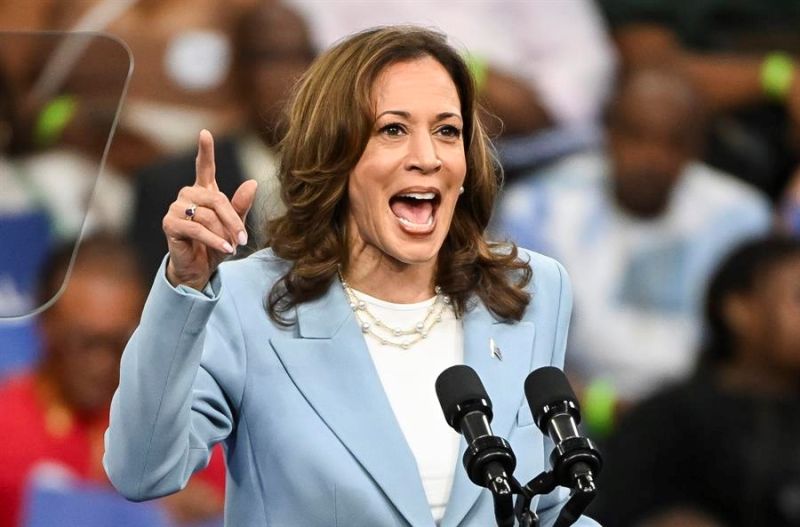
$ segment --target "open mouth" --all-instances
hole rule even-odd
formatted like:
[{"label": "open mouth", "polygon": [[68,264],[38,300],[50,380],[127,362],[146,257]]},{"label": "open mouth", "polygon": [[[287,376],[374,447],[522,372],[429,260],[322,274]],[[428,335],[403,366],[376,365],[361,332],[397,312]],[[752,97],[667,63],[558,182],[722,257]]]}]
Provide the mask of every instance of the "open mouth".
[{"label": "open mouth", "polygon": [[441,200],[438,191],[423,191],[425,192],[413,191],[403,191],[391,197],[389,203],[391,210],[405,229],[414,232],[427,232],[432,228],[434,221],[436,211]]}]

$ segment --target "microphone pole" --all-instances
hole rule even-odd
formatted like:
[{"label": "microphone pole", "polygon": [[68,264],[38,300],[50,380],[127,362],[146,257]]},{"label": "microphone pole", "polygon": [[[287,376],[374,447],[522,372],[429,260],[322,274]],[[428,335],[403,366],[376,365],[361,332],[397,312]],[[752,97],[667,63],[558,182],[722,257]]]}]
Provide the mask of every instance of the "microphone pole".
[{"label": "microphone pole", "polygon": [[555,525],[557,527],[567,527],[576,521],[596,495],[595,477],[603,466],[598,448],[590,439],[580,435],[577,426],[580,422],[580,411],[577,399],[565,375],[560,369],[553,367],[544,367],[531,372],[525,382],[525,394],[537,427],[550,437],[556,445],[550,455],[550,461],[553,471],[536,478],[525,486],[525,501],[517,503],[517,513],[523,512],[526,505],[530,506],[530,497],[556,485],[564,486],[571,489],[570,497],[560,513]]},{"label": "microphone pole", "polygon": [[490,425],[493,416],[491,401],[476,372],[470,367],[463,365],[457,365],[444,370],[436,380],[436,392],[446,420],[451,427],[464,436],[467,446],[463,458],[463,464],[471,481],[475,484],[489,489],[493,496],[495,517],[499,527],[512,527],[516,524],[513,502],[513,494],[520,486],[512,476],[516,463],[516,458],[509,443],[503,438],[493,435]]}]

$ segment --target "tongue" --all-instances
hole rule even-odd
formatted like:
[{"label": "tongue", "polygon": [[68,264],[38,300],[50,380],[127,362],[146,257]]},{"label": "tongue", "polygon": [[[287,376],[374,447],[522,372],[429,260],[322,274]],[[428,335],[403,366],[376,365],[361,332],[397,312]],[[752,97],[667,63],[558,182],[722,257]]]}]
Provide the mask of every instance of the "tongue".
[{"label": "tongue", "polygon": [[417,224],[426,224],[433,211],[433,206],[431,202],[426,200],[406,200],[398,199],[391,202],[391,209],[396,216]]}]

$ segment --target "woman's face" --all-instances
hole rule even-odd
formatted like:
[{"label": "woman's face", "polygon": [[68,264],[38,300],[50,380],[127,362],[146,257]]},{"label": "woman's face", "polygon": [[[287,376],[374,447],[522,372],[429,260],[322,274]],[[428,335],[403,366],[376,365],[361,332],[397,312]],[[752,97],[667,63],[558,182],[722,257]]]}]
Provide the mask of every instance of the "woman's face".
[{"label": "woman's face", "polygon": [[752,307],[756,321],[752,337],[764,346],[764,352],[769,356],[764,358],[777,366],[795,371],[800,370],[800,258],[795,257],[777,265],[758,285],[752,303]]},{"label": "woman's face", "polygon": [[363,258],[367,252],[380,259],[386,256],[405,264],[435,263],[435,258],[448,232],[461,186],[465,180],[466,162],[462,134],[463,124],[458,93],[450,76],[443,66],[433,58],[425,58],[392,64],[383,71],[373,86],[372,101],[376,116],[369,140],[361,157],[350,175],[348,186],[349,205],[348,224],[351,257]]},{"label": "woman's face", "polygon": [[759,365],[786,372],[800,372],[800,257],[793,257],[777,264],[757,280],[750,292],[743,293],[737,298],[730,298],[727,305],[729,310],[728,321],[732,328],[745,360],[756,361]]}]

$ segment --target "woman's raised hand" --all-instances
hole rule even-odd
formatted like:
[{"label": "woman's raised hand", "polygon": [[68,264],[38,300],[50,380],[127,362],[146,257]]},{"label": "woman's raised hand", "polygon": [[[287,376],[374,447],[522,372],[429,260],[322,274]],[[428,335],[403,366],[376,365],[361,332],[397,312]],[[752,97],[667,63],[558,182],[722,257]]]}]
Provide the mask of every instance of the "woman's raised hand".
[{"label": "woman's raised hand", "polygon": [[245,218],[254,201],[257,184],[255,180],[248,180],[241,184],[230,200],[220,191],[216,183],[213,141],[211,133],[203,129],[199,136],[196,163],[196,179],[194,185],[182,188],[163,219],[162,226],[166,236],[169,252],[169,259],[166,272],[168,279],[173,286],[183,284],[202,291],[219,264],[228,256],[235,253],[235,246],[247,244],[247,235],[245,227]]}]

